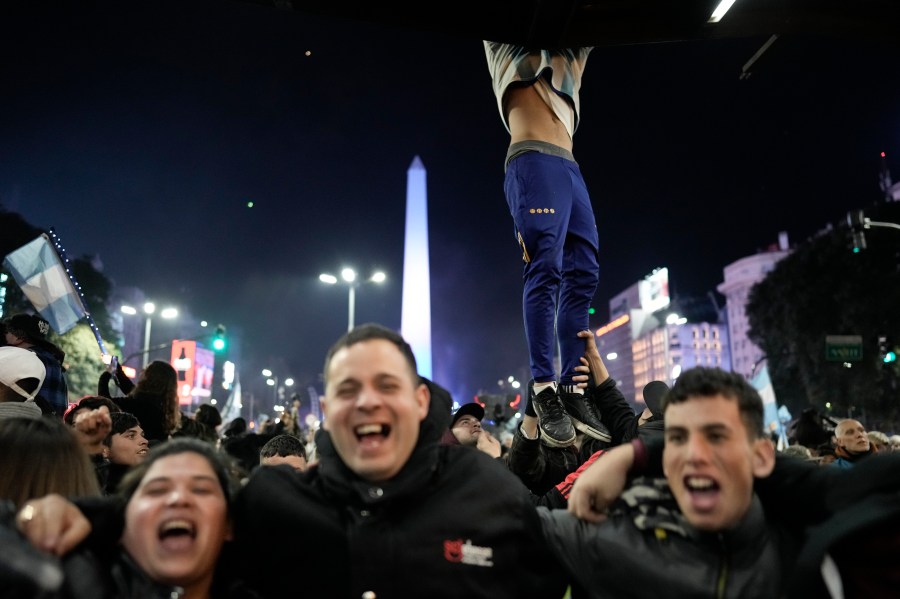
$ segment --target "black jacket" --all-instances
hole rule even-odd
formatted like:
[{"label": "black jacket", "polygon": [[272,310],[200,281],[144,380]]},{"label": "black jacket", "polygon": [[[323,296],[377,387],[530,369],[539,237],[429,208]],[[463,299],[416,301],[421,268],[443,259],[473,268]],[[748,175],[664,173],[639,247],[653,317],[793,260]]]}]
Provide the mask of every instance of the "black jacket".
[{"label": "black jacket", "polygon": [[507,460],[509,469],[518,476],[533,494],[539,497],[544,496],[599,451],[630,440],[637,434],[637,417],[618,388],[615,380],[611,377],[596,387],[591,385],[587,393],[590,401],[594,402],[602,421],[610,432],[612,443],[584,436],[581,447],[550,448],[537,439],[528,439],[521,433],[521,426],[517,426]]},{"label": "black jacket", "polygon": [[609,518],[600,525],[589,524],[562,510],[541,510],[542,524],[550,544],[589,597],[603,598],[648,597],[777,599],[783,585],[784,569],[791,561],[783,553],[785,542],[781,531],[767,524],[759,500],[755,499],[748,513],[737,526],[730,530],[717,533],[702,532],[691,527],[680,513],[664,479],[647,479],[623,493],[623,499],[611,506]]},{"label": "black jacket", "polygon": [[[850,469],[821,466],[807,460],[778,454],[773,472],[768,477],[754,480],[754,488],[764,508],[767,523],[780,532],[784,546],[782,552],[786,559],[784,596],[789,598],[828,597],[822,571],[823,561],[828,553],[841,577],[845,596],[886,597],[893,596],[900,580],[895,557],[900,551],[900,453],[873,456]],[[645,473],[661,476],[662,439],[645,442],[647,457]]]},{"label": "black jacket", "polygon": [[574,445],[562,448],[552,448],[545,445],[538,439],[530,439],[523,436],[520,424],[516,428],[507,458],[508,467],[535,496],[542,496],[547,493],[570,473],[575,471],[586,458]]},{"label": "black jacket", "polygon": [[[153,582],[135,563],[118,542],[122,532],[124,506],[118,497],[82,498],[77,503],[93,525],[91,535],[61,559],[37,550],[15,529],[15,506],[10,501],[0,502],[0,546],[2,550],[0,561],[0,595],[7,599],[176,599],[184,594],[180,587]],[[226,544],[220,557],[214,582],[210,592],[212,599],[259,599],[258,595],[244,585],[238,575],[241,571],[231,559],[230,547]]]},{"label": "black jacket", "polygon": [[[506,597],[563,597],[567,585],[560,566],[552,559],[542,538],[537,513],[521,483],[498,461],[470,448],[438,445],[438,439],[449,424],[450,406],[433,399],[430,414],[421,425],[419,441],[409,461],[397,476],[383,484],[373,485],[359,478],[341,462],[324,430],[316,436],[320,462],[301,475],[285,467],[258,468],[239,492],[234,513],[237,545],[243,552],[240,560],[247,572],[259,574],[252,582],[266,597],[282,597],[297,585],[295,580],[271,573],[302,571],[316,577],[325,597],[357,599],[371,590],[378,599],[460,597],[494,599]],[[283,537],[301,540],[286,551],[272,546],[273,530]]]}]

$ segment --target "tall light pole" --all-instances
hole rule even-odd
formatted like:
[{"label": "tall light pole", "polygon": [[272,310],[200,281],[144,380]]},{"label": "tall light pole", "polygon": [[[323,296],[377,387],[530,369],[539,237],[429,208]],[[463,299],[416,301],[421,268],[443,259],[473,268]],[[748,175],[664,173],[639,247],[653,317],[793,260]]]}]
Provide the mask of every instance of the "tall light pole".
[{"label": "tall light pole", "polygon": [[[143,311],[145,315],[145,326],[144,328],[142,369],[146,368],[149,362],[150,340],[152,317],[156,310],[156,305],[152,302],[146,302],[143,306]],[[160,312],[160,316],[167,319],[172,319],[178,316],[178,310],[173,307],[167,307]],[[120,309],[124,313],[130,315],[137,315],[137,309],[128,305],[122,305]]]},{"label": "tall light pole", "polygon": [[[355,324],[355,290],[361,283],[357,278],[357,273],[351,268],[344,268],[341,272],[341,278],[348,286],[348,332],[352,330]],[[385,273],[381,271],[376,271],[364,282],[383,283],[386,279]],[[338,277],[328,273],[324,273],[319,275],[319,280],[332,286],[338,282]]]}]

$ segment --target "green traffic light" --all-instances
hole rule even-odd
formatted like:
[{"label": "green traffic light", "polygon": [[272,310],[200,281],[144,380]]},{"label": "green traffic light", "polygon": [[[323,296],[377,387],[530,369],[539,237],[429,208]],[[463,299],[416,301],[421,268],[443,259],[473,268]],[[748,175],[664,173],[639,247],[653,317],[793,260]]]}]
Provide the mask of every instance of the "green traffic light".
[{"label": "green traffic light", "polygon": [[883,361],[885,363],[891,363],[896,361],[897,357],[896,353],[893,351],[889,351],[884,354]]},{"label": "green traffic light", "polygon": [[589,315],[594,315],[596,311],[595,308],[591,307],[590,307],[588,311]]},{"label": "green traffic light", "polygon": [[212,344],[215,351],[223,351],[226,347],[226,330],[224,326],[220,324],[216,328],[216,329]]}]

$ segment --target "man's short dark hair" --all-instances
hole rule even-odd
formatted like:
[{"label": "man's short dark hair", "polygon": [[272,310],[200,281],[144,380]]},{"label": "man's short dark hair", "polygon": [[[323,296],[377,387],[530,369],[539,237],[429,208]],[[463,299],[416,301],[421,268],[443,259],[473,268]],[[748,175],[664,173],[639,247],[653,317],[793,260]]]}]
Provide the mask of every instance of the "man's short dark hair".
[{"label": "man's short dark hair", "polygon": [[113,434],[122,434],[132,428],[140,426],[139,420],[134,414],[127,412],[120,411],[110,413],[111,427],[109,434],[103,439],[103,444],[111,447]]},{"label": "man's short dark hair", "polygon": [[307,460],[306,450],[304,443],[298,438],[289,434],[280,434],[273,437],[263,445],[260,451],[260,458],[267,458],[277,456],[283,457],[294,456],[299,456]]},{"label": "man's short dark hair", "polygon": [[65,413],[63,419],[66,424],[73,425],[78,412],[83,409],[90,410],[97,409],[102,406],[106,406],[111,414],[115,412],[120,412],[121,408],[110,398],[102,396],[94,396],[88,395],[81,398],[77,403],[70,406]]},{"label": "man's short dark hair", "polygon": [[338,351],[364,341],[377,340],[385,340],[395,345],[404,357],[409,365],[413,381],[418,385],[420,381],[418,377],[416,359],[410,345],[406,342],[400,334],[382,325],[374,323],[367,323],[356,327],[339,338],[327,353],[324,368],[324,379],[327,384],[330,361]]},{"label": "man's short dark hair", "polygon": [[750,437],[754,439],[764,435],[764,412],[762,400],[755,388],[750,385],[743,376],[714,367],[694,367],[682,372],[662,401],[662,411],[665,412],[669,405],[683,403],[694,397],[710,397],[718,395],[737,400],[740,414]]}]

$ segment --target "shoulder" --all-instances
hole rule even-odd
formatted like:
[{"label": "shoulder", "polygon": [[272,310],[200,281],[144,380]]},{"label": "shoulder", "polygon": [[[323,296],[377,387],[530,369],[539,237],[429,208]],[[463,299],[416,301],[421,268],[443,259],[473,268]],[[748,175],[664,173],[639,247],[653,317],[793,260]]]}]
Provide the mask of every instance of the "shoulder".
[{"label": "shoulder", "polygon": [[125,411],[132,411],[132,409],[138,409],[142,408],[149,409],[160,409],[160,399],[157,395],[138,392],[133,392],[125,396],[112,398],[121,407],[127,406],[131,409]]},{"label": "shoulder", "polygon": [[634,548],[653,531],[642,530],[637,527],[630,518],[621,514],[612,514],[601,523],[592,523],[579,519],[565,509],[540,506],[536,507],[544,539],[553,547],[556,554],[598,555],[608,551],[617,551],[616,547]]},{"label": "shoulder", "polygon": [[305,496],[312,496],[321,494],[316,483],[319,477],[319,465],[312,465],[304,472],[299,473],[287,467],[262,467],[254,468],[247,481],[238,491],[236,497],[239,501],[245,504],[251,503],[271,506],[276,504],[290,508],[297,498]]},{"label": "shoulder", "polygon": [[29,349],[47,366],[58,368],[61,366],[60,361],[47,349],[36,345]]}]

